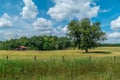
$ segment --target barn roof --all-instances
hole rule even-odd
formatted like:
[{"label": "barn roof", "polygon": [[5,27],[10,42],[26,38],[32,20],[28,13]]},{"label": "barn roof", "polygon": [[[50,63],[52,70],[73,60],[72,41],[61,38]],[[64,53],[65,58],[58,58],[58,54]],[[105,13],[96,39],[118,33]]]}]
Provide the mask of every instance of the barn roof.
[{"label": "barn roof", "polygon": [[19,46],[19,48],[28,48],[24,46],[23,46]]}]

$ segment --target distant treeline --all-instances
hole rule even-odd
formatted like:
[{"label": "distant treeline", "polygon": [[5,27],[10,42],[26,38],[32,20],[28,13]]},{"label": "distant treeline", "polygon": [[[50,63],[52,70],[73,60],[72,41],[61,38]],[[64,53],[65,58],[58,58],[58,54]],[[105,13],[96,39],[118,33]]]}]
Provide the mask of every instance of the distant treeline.
[{"label": "distant treeline", "polygon": [[103,43],[98,46],[103,47],[120,47],[120,44],[116,44],[118,43],[114,44],[107,43]]},{"label": "distant treeline", "polygon": [[19,38],[21,39],[13,39],[5,41],[0,41],[0,50],[14,50],[19,46],[25,46],[30,50],[60,50],[64,49],[69,48],[73,45],[70,44],[72,43],[69,38],[65,37],[50,36],[34,36],[30,38],[24,37]]},{"label": "distant treeline", "polygon": [[[24,37],[19,38],[21,39],[13,39],[4,41],[0,41],[0,50],[14,50],[20,46],[25,46],[30,50],[60,50],[65,49],[74,48],[74,42],[69,39],[68,37],[64,37],[50,36],[34,36],[30,38]],[[120,47],[120,44],[100,44],[97,46],[104,47]]]}]

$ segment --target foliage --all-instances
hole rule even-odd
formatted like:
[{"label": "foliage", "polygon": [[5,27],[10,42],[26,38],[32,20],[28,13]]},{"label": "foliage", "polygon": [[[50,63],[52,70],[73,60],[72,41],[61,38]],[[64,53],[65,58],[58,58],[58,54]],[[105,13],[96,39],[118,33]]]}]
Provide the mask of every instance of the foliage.
[{"label": "foliage", "polygon": [[65,49],[70,47],[71,41],[70,42],[69,38],[65,37],[49,36],[34,36],[30,38],[24,37],[19,38],[21,39],[13,39],[5,41],[1,41],[0,44],[0,49],[3,50],[15,50],[17,47],[23,45],[21,46],[25,46],[29,48],[27,49],[34,50],[52,50]]},{"label": "foliage", "polygon": [[74,42],[74,46],[80,48],[78,49],[82,49],[86,51],[87,53],[88,51],[88,49],[95,48],[98,44],[100,41],[105,40],[106,40],[105,32],[102,31],[100,27],[100,23],[99,22],[91,23],[89,19],[88,18],[84,18],[86,19],[82,19],[81,21],[72,20],[69,24],[68,27],[69,33],[68,34]]},{"label": "foliage", "polygon": [[107,43],[103,43],[98,46],[103,47],[120,47],[120,44],[119,43],[117,44],[118,43],[114,44]]}]

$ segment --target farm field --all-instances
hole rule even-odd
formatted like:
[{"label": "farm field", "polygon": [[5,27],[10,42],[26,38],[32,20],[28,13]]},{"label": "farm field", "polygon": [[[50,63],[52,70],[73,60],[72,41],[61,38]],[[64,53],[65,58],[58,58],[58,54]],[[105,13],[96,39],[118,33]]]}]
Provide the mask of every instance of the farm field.
[{"label": "farm field", "polygon": [[74,59],[84,57],[88,57],[90,56],[94,58],[97,57],[103,57],[116,56],[120,56],[120,47],[98,47],[98,48],[90,50],[89,51],[88,53],[85,53],[84,50],[61,50],[45,51],[7,51],[1,50],[0,53],[0,59],[5,59],[7,55],[9,58],[10,59],[16,59],[14,60],[19,59],[34,59],[34,57],[35,55],[37,59],[42,59],[44,60],[54,58],[58,59],[64,56],[64,57]]},{"label": "farm field", "polygon": [[78,50],[64,50],[46,51],[0,51],[0,80],[119,80],[120,78],[120,55],[120,47],[99,47],[94,50],[89,50],[89,53],[84,53],[84,51]]}]

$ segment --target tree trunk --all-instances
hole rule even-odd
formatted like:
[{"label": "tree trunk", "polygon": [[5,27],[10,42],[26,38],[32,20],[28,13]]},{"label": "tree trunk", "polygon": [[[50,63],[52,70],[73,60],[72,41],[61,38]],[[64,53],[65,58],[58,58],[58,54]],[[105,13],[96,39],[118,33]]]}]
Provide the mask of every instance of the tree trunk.
[{"label": "tree trunk", "polygon": [[85,49],[85,52],[88,53],[88,49]]}]

